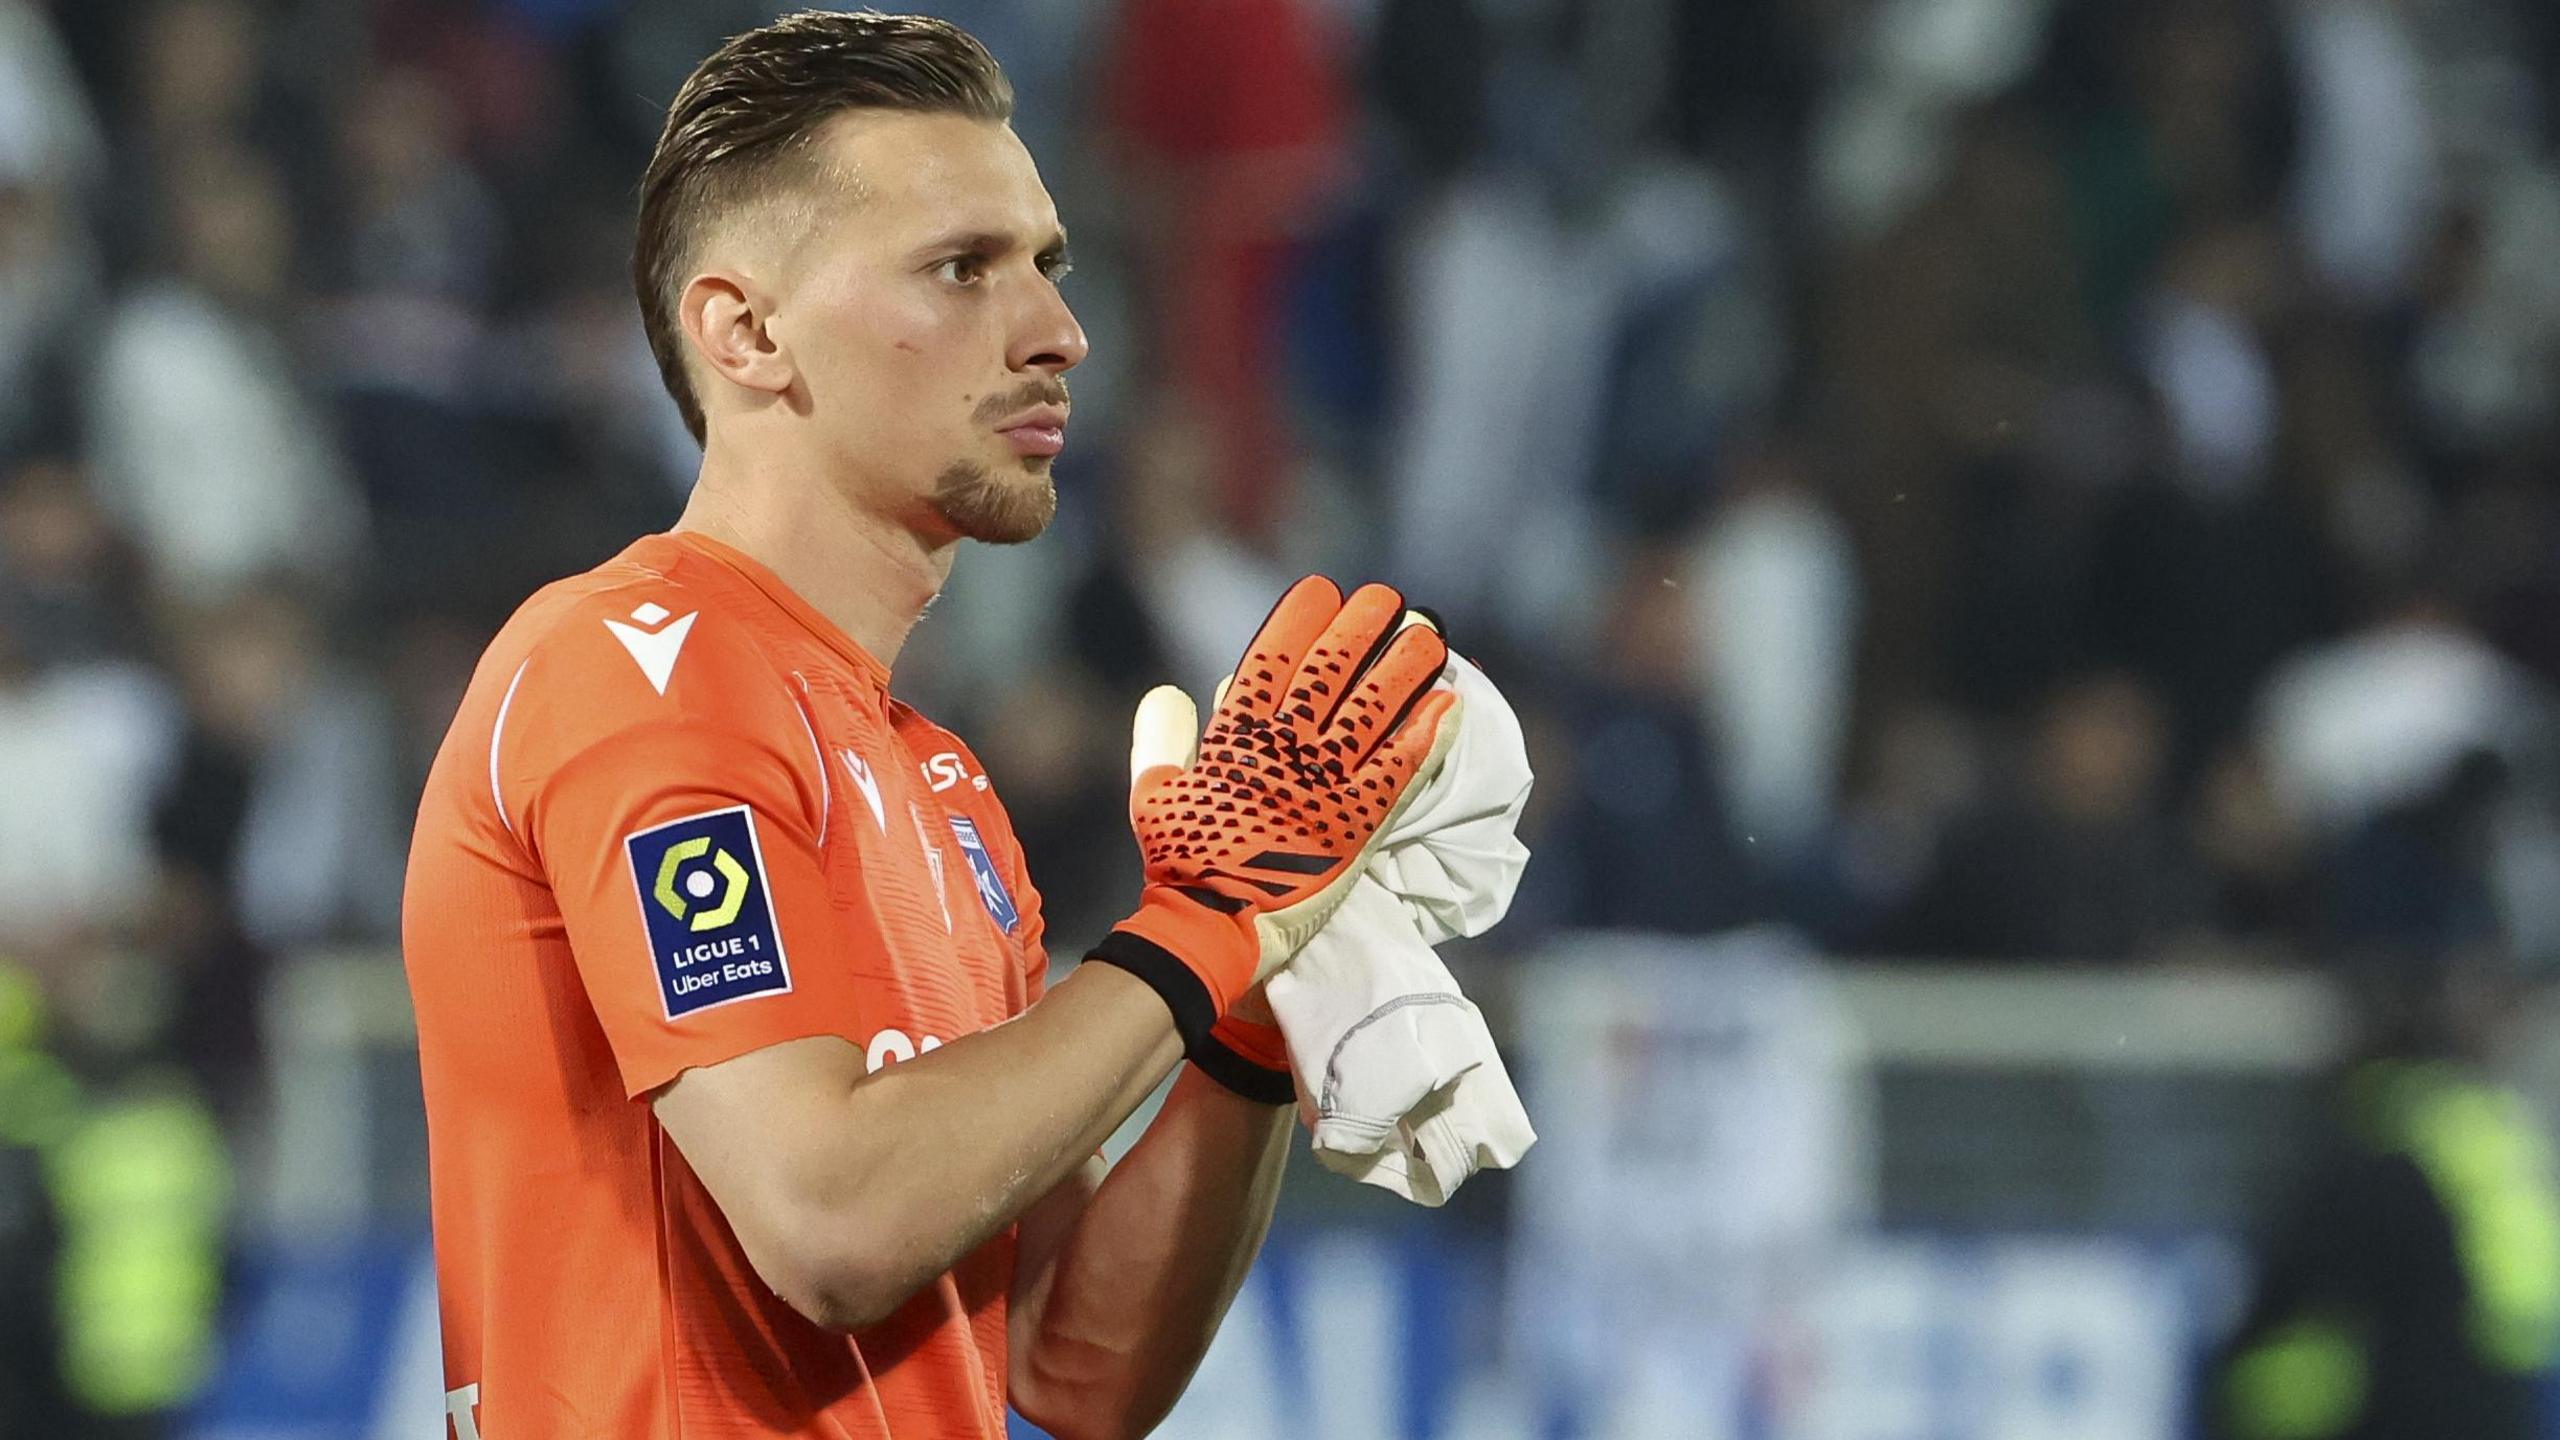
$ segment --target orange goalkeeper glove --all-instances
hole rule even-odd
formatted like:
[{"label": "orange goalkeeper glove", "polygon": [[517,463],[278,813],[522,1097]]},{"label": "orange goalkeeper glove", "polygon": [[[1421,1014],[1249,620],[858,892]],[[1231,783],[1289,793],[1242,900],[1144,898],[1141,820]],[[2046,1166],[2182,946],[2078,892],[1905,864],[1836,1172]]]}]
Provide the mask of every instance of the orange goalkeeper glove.
[{"label": "orange goalkeeper glove", "polygon": [[1192,702],[1178,688],[1158,687],[1141,702],[1135,729],[1131,813],[1147,880],[1136,912],[1111,931],[1086,957],[1127,969],[1164,997],[1187,1047],[1196,1047],[1239,996],[1287,962],[1337,907],[1383,829],[1455,737],[1454,696],[1430,691],[1447,657],[1445,642],[1427,624],[1406,625],[1402,595],[1383,585],[1364,586],[1346,601],[1331,581],[1314,575],[1294,585],[1264,622],[1201,733]]}]

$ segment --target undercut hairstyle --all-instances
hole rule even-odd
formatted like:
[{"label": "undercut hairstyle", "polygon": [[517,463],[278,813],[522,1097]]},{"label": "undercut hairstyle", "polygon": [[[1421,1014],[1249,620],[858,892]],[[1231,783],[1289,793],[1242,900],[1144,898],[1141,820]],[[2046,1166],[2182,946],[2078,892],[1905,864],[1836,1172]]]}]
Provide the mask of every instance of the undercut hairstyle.
[{"label": "undercut hairstyle", "polygon": [[641,182],[632,276],[648,341],[665,385],[697,443],[706,439],[705,415],[685,363],[686,340],[677,309],[702,237],[723,217],[821,177],[812,146],[825,122],[849,110],[877,109],[960,116],[1004,124],[1012,118],[1013,92],[998,63],[973,36],[938,18],[870,12],[808,11],[787,16],[729,40],[700,64],[677,92]]}]

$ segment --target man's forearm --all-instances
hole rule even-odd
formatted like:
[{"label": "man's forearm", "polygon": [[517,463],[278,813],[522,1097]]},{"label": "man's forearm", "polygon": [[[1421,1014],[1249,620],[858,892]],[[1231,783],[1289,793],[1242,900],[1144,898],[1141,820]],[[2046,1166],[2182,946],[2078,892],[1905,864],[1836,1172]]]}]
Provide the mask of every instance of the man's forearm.
[{"label": "man's forearm", "polygon": [[908,1155],[876,1154],[860,1200],[865,1213],[920,1221],[957,1201],[983,1216],[983,1223],[941,1236],[943,1253],[923,1262],[922,1279],[938,1275],[1093,1154],[1181,1059],[1182,1045],[1159,998],[1125,972],[1101,965],[1079,968],[1022,1017],[878,1072],[857,1090],[854,1124],[893,1127]]},{"label": "man's forearm", "polygon": [[[1082,1165],[1180,1059],[1182,1044],[1162,1000],[1139,980],[1109,966],[1087,966],[1014,1020],[864,1076],[859,1053],[834,1036],[787,1042],[678,1080],[656,1103],[660,1119],[719,1202],[760,1274],[785,1299],[820,1323],[852,1329],[875,1321],[971,1251]],[[802,1096],[795,1102],[739,1103],[740,1096]],[[831,1066],[823,1083],[791,1070]]]},{"label": "man's forearm", "polygon": [[1168,1412],[1193,1373],[1260,1248],[1269,1224],[1287,1151],[1291,1115],[1287,1109],[1244,1100],[1194,1071],[1185,1071],[1147,1132],[1086,1203],[1056,1255],[1021,1296],[1033,1320],[1012,1365],[1014,1404],[1029,1418],[1063,1436],[1141,1435]]}]

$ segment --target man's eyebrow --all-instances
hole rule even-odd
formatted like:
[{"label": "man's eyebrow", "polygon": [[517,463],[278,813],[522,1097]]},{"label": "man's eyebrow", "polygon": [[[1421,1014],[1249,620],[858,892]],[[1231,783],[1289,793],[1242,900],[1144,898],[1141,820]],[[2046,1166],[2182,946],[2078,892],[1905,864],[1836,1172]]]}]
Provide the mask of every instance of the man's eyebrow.
[{"label": "man's eyebrow", "polygon": [[[957,232],[943,236],[919,248],[919,253],[940,254],[963,253],[993,255],[1008,253],[1021,243],[1015,234],[1003,231],[980,230]],[[1068,239],[1065,229],[1060,226],[1036,253],[1041,256],[1064,256],[1068,249]]]}]

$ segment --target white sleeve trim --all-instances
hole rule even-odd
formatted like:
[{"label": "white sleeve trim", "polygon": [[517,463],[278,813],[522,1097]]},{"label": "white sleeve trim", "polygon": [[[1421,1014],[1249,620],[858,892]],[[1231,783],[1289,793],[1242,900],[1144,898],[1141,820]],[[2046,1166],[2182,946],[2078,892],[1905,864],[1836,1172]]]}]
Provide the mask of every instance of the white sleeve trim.
[{"label": "white sleeve trim", "polygon": [[[822,807],[818,834],[823,844],[831,814],[831,784],[825,752],[817,737],[806,707],[795,694],[793,702],[811,742],[821,783]],[[808,681],[796,670],[793,677],[805,689]]]},{"label": "white sleeve trim", "polygon": [[507,716],[517,689],[529,667],[529,654],[515,672],[502,699],[493,728],[489,754],[489,773],[492,795],[500,822],[511,836],[515,834],[504,800],[499,777],[499,749]]}]

